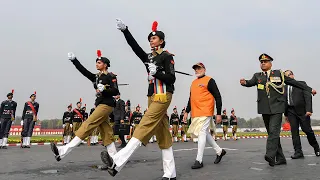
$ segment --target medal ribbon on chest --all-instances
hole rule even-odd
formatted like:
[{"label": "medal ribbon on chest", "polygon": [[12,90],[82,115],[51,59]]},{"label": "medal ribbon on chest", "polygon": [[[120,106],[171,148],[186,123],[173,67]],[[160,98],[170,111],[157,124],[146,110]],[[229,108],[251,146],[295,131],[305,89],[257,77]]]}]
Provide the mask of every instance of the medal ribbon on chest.
[{"label": "medal ribbon on chest", "polygon": [[154,101],[167,102],[166,93],[166,87],[165,83],[164,83],[158,79],[154,78]]}]

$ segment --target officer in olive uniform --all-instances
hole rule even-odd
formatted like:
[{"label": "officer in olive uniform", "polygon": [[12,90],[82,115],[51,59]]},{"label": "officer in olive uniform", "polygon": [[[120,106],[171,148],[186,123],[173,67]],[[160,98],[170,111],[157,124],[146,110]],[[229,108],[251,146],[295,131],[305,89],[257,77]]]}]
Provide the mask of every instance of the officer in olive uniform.
[{"label": "officer in olive uniform", "polygon": [[66,144],[70,142],[72,133],[72,126],[73,128],[72,119],[72,104],[71,104],[66,108],[68,108],[67,111],[64,112],[62,120],[63,122],[63,127],[64,131],[63,134],[64,140],[64,144]]},{"label": "officer in olive uniform", "polygon": [[223,134],[223,138],[225,141],[228,140],[228,128],[229,122],[228,117],[226,111],[226,109],[223,110],[223,115],[221,116],[222,118]]},{"label": "officer in olive uniform", "polygon": [[232,128],[232,137],[234,140],[238,140],[237,137],[236,132],[237,134],[238,121],[237,117],[236,117],[234,109],[231,110],[230,121],[230,125]]},{"label": "officer in olive uniform", "polygon": [[186,142],[188,142],[187,137],[188,125],[187,120],[185,121],[183,121],[183,117],[185,113],[185,109],[186,111],[185,107],[183,110],[182,108],[182,111],[180,115],[181,132],[181,136],[183,141]]},{"label": "officer in olive uniform", "polygon": [[280,132],[281,128],[282,116],[285,111],[285,106],[286,100],[284,95],[284,83],[292,86],[306,91],[313,94],[317,92],[305,84],[304,84],[284,75],[284,73],[280,70],[271,70],[273,58],[266,54],[260,54],[259,59],[261,64],[260,65],[262,72],[256,72],[250,80],[240,79],[240,85],[247,87],[257,86],[258,95],[257,99],[258,109],[258,113],[262,115],[268,134],[267,145],[266,150],[265,159],[269,164],[271,166],[277,165],[286,164],[286,160],[284,155],[282,149],[280,141]]}]

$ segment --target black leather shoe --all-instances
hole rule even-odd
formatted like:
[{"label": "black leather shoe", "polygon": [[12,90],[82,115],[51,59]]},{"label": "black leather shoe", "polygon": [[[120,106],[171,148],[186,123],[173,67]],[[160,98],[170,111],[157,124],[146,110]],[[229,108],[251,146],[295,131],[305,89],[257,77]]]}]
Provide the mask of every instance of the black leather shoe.
[{"label": "black leather shoe", "polygon": [[301,153],[296,153],[290,157],[293,159],[299,159],[304,158],[304,155]]},{"label": "black leather shoe", "polygon": [[162,180],[176,180],[176,178],[171,178],[163,177]]},{"label": "black leather shoe", "polygon": [[220,155],[217,155],[216,160],[215,158],[214,164],[218,164],[221,160],[222,158],[226,153],[226,152],[223,148],[222,151]]},{"label": "black leather shoe", "polygon": [[118,172],[119,171],[115,170],[116,165],[114,164],[113,160],[110,155],[109,155],[107,151],[102,151],[100,155],[102,162],[105,163],[108,168],[107,170],[110,175],[114,177]]},{"label": "black leather shoe", "polygon": [[275,164],[275,162],[273,158],[267,155],[264,156],[264,157],[267,162],[269,162],[269,165],[273,167]]},{"label": "black leather shoe", "polygon": [[55,159],[58,161],[62,160],[61,159],[59,153],[58,148],[57,148],[55,143],[51,142],[50,145],[51,145],[51,149],[55,156]]},{"label": "black leather shoe", "polygon": [[276,165],[286,165],[288,163],[284,160],[280,161],[276,161],[275,164]]},{"label": "black leather shoe", "polygon": [[2,146],[2,149],[7,149],[7,146]]},{"label": "black leather shoe", "polygon": [[194,165],[190,168],[194,169],[198,169],[203,167],[203,163],[198,162],[200,161],[195,161]]}]

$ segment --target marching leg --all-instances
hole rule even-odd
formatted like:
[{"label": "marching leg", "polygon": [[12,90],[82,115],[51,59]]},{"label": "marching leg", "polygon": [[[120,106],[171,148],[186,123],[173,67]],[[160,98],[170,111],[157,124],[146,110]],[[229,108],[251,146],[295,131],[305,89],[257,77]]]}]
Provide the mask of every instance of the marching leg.
[{"label": "marching leg", "polygon": [[174,178],[176,177],[176,173],[175,164],[173,153],[172,146],[171,147],[167,149],[163,149],[162,151],[163,167],[164,173],[163,177],[166,178]]}]

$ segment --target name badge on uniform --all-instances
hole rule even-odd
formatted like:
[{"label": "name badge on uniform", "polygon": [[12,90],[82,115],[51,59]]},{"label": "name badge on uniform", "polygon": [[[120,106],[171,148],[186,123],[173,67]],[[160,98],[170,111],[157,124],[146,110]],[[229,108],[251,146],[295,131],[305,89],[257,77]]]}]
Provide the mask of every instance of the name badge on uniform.
[{"label": "name badge on uniform", "polygon": [[279,77],[270,77],[270,81],[273,82],[281,82],[281,78]]},{"label": "name badge on uniform", "polygon": [[258,87],[256,88],[263,90],[264,89],[264,85],[262,84],[258,84]]}]

